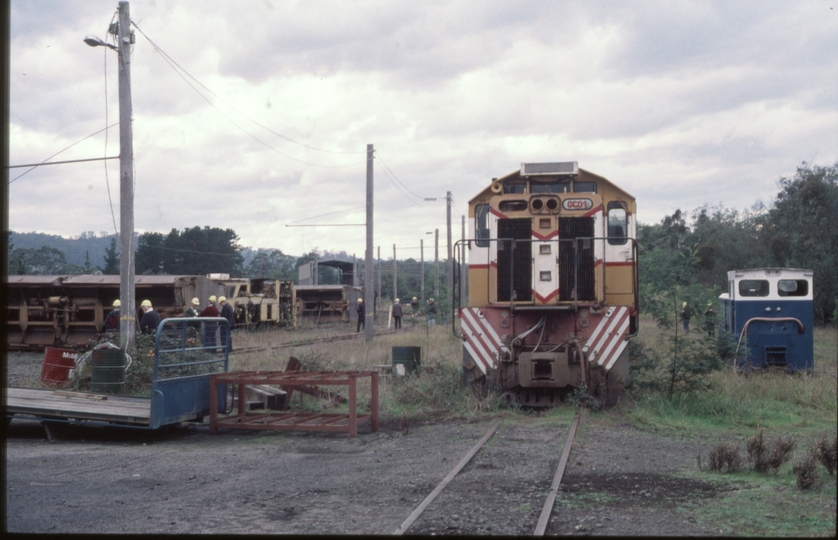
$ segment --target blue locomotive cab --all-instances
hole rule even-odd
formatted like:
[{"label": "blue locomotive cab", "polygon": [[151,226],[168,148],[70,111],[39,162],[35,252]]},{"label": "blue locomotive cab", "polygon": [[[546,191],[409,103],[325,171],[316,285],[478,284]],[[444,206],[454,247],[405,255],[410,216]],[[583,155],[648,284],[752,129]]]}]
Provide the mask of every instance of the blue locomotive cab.
[{"label": "blue locomotive cab", "polygon": [[811,372],[813,368],[813,274],[812,270],[783,268],[764,268],[747,270],[735,270],[728,272],[728,292],[719,296],[722,315],[721,328],[737,341],[737,368],[747,370],[761,370],[772,367],[784,368],[791,372],[801,371]]}]

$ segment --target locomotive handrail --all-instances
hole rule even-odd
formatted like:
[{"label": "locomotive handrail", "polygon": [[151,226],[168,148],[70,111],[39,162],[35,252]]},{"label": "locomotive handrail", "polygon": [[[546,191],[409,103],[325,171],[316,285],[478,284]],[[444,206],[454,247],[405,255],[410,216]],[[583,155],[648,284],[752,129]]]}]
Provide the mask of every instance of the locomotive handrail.
[{"label": "locomotive handrail", "polygon": [[[744,324],[737,343],[737,347],[734,356],[733,367],[734,371],[737,371],[737,360],[742,340],[747,333],[749,327],[752,322],[769,322],[773,323],[778,322],[793,322],[797,324],[798,330],[798,334],[805,334],[805,326],[798,318],[792,317],[780,317],[776,318],[766,317],[752,317]],[[751,368],[755,367],[750,362],[746,354],[746,361]]]},{"label": "locomotive handrail", "polygon": [[[509,258],[513,257],[515,244],[519,242],[539,243],[554,242],[558,244],[562,242],[597,241],[625,241],[631,243],[631,260],[633,264],[631,292],[635,315],[639,312],[639,273],[638,244],[636,238],[624,237],[581,237],[547,239],[481,238],[479,242],[511,242],[512,249],[509,250]],[[463,292],[459,290],[461,281],[460,274],[465,264],[465,248],[479,239],[469,238],[456,241],[454,247],[459,263],[454,265],[453,287],[452,298],[455,304],[455,311],[458,315],[462,308],[460,298]],[[510,277],[509,306],[512,313],[523,306],[516,306],[514,296],[514,264],[510,264]],[[579,262],[576,255],[578,250],[574,249],[574,287],[578,290]],[[626,337],[635,337],[639,331],[639,318],[635,318],[635,328]],[[456,322],[452,317],[452,332],[455,337],[462,339],[462,335],[457,333]],[[603,252],[603,283],[605,282],[607,271],[607,261]],[[578,312],[578,293],[573,300],[573,310]],[[491,266],[491,252],[487,250],[487,266]],[[542,309],[549,309],[556,306],[537,306]],[[487,287],[491,287],[490,280],[487,280]],[[606,293],[603,284],[603,300]],[[492,291],[488,288],[487,293]]]}]

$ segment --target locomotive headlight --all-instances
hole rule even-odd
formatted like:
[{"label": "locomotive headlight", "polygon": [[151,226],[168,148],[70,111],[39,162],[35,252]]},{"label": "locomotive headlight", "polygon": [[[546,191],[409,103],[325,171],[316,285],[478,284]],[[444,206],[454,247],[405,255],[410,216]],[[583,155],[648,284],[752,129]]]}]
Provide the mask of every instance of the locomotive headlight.
[{"label": "locomotive headlight", "polygon": [[540,199],[536,198],[531,201],[531,208],[535,211],[539,211],[544,207],[544,203],[542,199]]}]

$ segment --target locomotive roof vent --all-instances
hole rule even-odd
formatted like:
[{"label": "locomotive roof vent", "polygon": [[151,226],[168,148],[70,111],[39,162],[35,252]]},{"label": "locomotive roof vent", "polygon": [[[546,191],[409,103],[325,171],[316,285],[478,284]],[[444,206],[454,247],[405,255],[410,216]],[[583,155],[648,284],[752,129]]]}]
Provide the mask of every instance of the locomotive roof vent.
[{"label": "locomotive roof vent", "polygon": [[570,162],[536,163],[522,163],[520,175],[525,176],[564,175],[570,176],[578,174],[578,164],[575,160]]}]

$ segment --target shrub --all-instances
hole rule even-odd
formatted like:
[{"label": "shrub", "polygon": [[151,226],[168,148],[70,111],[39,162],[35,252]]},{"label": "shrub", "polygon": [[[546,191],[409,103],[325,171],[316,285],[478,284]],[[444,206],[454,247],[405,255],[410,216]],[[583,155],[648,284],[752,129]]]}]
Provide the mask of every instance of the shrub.
[{"label": "shrub", "polygon": [[768,452],[767,445],[764,438],[764,432],[760,429],[754,436],[748,439],[746,445],[747,453],[753,469],[758,472],[764,472],[768,469],[767,460],[767,456]]},{"label": "shrub", "polygon": [[761,428],[754,436],[748,439],[747,444],[747,452],[754,471],[762,473],[771,472],[776,473],[780,466],[791,458],[791,454],[797,443],[791,438],[781,437],[769,443],[764,436],[764,432]]},{"label": "shrub", "polygon": [[741,451],[737,443],[720,441],[716,446],[712,448],[708,454],[706,468],[703,466],[700,454],[698,458],[699,469],[706,470],[725,473],[734,473],[741,469],[742,463]]},{"label": "shrub", "polygon": [[796,441],[790,438],[784,437],[780,437],[771,443],[768,458],[768,466],[775,474],[783,463],[787,462],[791,459],[792,453],[796,445]]},{"label": "shrub", "polygon": [[811,454],[807,454],[806,458],[796,463],[793,467],[793,472],[797,478],[797,486],[802,490],[807,490],[813,488],[818,484],[820,479],[817,470],[817,461]]},{"label": "shrub", "polygon": [[815,443],[814,447],[809,450],[810,454],[825,467],[831,476],[835,476],[836,464],[836,460],[838,457],[838,437],[834,438],[831,444],[829,443],[826,435],[822,435]]}]

